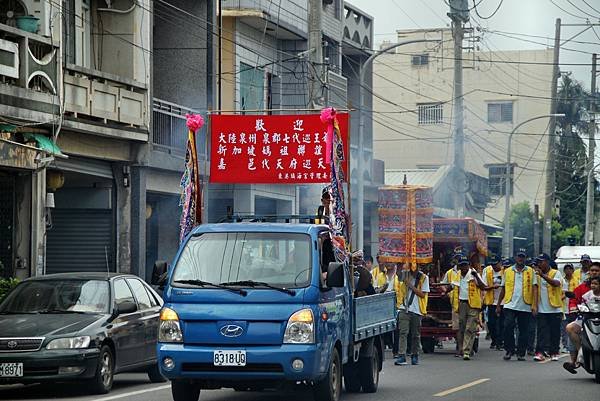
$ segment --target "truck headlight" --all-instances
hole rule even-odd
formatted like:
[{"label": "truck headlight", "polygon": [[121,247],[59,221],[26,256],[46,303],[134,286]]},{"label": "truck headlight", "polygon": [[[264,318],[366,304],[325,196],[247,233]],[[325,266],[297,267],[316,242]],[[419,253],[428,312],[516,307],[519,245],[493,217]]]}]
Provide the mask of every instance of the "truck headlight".
[{"label": "truck headlight", "polygon": [[314,343],[314,317],[311,309],[303,309],[296,312],[289,318],[285,332],[283,342],[287,344],[309,344]]},{"label": "truck headlight", "polygon": [[90,344],[90,340],[91,340],[89,336],[78,336],[80,337],[61,338],[55,339],[49,342],[46,348],[50,350],[55,349],[77,349],[88,348]]},{"label": "truck headlight", "polygon": [[169,308],[164,307],[160,313],[160,321],[158,337],[158,342],[173,343],[179,343],[183,342],[183,337],[178,316],[176,312]]}]

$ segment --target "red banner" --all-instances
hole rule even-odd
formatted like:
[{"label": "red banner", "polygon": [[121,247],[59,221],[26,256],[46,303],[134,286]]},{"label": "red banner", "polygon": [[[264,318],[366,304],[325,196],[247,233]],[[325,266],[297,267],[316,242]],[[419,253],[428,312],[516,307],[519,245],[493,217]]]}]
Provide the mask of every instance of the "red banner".
[{"label": "red banner", "polygon": [[[331,167],[325,163],[327,125],[321,122],[319,114],[309,115],[211,115],[211,150],[210,183],[264,183],[279,184],[326,183],[330,181]],[[339,113],[337,117],[344,144],[344,173],[347,178],[349,148],[348,139],[348,113]]]}]

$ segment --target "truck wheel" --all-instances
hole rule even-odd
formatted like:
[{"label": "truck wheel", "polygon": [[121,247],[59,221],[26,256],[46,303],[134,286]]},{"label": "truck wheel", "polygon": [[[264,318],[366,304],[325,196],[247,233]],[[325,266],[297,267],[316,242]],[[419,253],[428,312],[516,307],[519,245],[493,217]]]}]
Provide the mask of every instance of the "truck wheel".
[{"label": "truck wheel", "polygon": [[359,373],[359,368],[358,364],[353,362],[354,361],[350,361],[345,365],[343,367],[344,385],[346,392],[351,393],[356,393],[360,392],[361,388],[361,384],[358,373]]},{"label": "truck wheel", "polygon": [[595,354],[594,356],[593,354],[593,363],[595,375],[595,382],[599,384],[600,384],[600,356],[599,354]]},{"label": "truck wheel", "polygon": [[360,382],[364,393],[374,393],[377,391],[379,378],[379,362],[380,358],[378,349],[374,346],[372,357],[359,358],[359,372]]},{"label": "truck wheel", "polygon": [[329,369],[324,379],[314,385],[314,397],[316,401],[339,401],[341,390],[342,369],[341,360],[338,351],[334,347],[331,359]]},{"label": "truck wheel", "polygon": [[171,383],[171,388],[172,396],[174,401],[198,401],[200,393],[200,386],[196,384],[186,381],[173,380]]},{"label": "truck wheel", "polygon": [[431,337],[422,337],[421,339],[421,343],[423,351],[423,353],[427,354],[436,352],[435,351],[435,338]]}]

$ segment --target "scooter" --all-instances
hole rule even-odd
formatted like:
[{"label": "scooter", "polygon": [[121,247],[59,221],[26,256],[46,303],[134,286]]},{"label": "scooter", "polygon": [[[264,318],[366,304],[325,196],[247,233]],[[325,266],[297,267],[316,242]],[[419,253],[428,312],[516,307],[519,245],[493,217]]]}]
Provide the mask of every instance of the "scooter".
[{"label": "scooter", "polygon": [[578,305],[578,309],[583,318],[582,329],[582,345],[578,355],[578,361],[585,370],[589,373],[595,375],[595,382],[600,384],[600,302],[588,303]]}]

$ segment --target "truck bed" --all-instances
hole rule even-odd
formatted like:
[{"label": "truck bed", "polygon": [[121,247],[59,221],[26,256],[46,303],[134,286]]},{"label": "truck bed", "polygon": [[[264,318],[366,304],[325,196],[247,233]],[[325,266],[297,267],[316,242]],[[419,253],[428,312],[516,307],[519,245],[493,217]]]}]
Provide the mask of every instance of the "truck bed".
[{"label": "truck bed", "polygon": [[355,298],[353,300],[354,325],[353,330],[353,337],[355,342],[395,330],[396,324],[395,302],[396,298],[395,292],[387,292],[387,293]]}]

